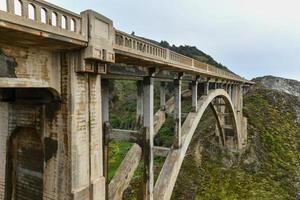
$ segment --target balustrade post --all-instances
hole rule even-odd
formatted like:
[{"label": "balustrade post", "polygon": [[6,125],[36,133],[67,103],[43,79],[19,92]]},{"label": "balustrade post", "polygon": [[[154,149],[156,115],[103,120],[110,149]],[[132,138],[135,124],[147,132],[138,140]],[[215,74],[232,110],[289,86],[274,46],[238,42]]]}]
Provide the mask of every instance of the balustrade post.
[{"label": "balustrade post", "polygon": [[58,28],[62,28],[62,15],[58,13],[57,12],[57,16],[55,17],[57,17],[56,21],[56,25]]},{"label": "balustrade post", "polygon": [[170,50],[168,49],[166,49],[166,60],[169,61],[170,61]]},{"label": "balustrade post", "polygon": [[47,15],[46,20],[46,24],[48,24],[52,26],[53,22],[52,21],[52,13],[53,11],[49,9],[47,9],[46,17]]},{"label": "balustrade post", "polygon": [[[28,18],[29,16],[28,5],[29,5],[27,1],[22,1],[22,14],[21,14],[24,18]],[[34,14],[35,16],[35,13]]]},{"label": "balustrade post", "polygon": [[7,9],[8,13],[13,14],[14,14],[14,9],[15,11],[14,7],[15,9],[14,0],[7,0]]},{"label": "balustrade post", "polygon": [[35,19],[36,21],[41,22],[41,7],[39,5],[35,5],[35,15],[34,13]]},{"label": "balustrade post", "polygon": [[71,31],[71,18],[68,16],[66,16],[66,29],[70,31]]}]

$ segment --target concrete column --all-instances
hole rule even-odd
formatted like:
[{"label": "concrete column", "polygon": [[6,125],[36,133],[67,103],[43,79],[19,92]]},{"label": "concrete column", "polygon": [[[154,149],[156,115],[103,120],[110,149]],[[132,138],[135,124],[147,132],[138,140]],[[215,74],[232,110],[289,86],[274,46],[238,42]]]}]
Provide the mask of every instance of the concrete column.
[{"label": "concrete column", "polygon": [[[237,108],[236,107],[237,113],[237,125],[239,134],[242,134],[243,128],[243,112],[242,114],[243,108],[243,101],[242,86],[243,85],[239,84],[236,86],[237,90],[236,102]],[[241,148],[242,146],[243,141],[239,141],[241,142],[238,144],[238,148]],[[239,136],[241,140],[243,136],[241,135]]]},{"label": "concrete column", "polygon": [[230,96],[233,103],[233,99],[234,91],[233,92],[234,88],[233,86],[235,85],[231,84],[230,87]]},{"label": "concrete column", "polygon": [[7,151],[8,131],[9,127],[8,129],[9,121],[8,123],[9,117],[9,105],[10,104],[1,102],[0,105],[0,129],[1,127],[0,136],[0,163],[1,161],[0,170],[0,199],[3,200],[5,199],[5,192],[7,183],[6,182],[6,165]]},{"label": "concrete column", "polygon": [[[105,179],[103,176],[103,140],[102,117],[101,80],[101,76],[96,74],[80,73],[76,73],[76,67],[78,59],[78,53],[68,53],[66,59],[67,65],[71,66],[68,74],[70,77],[70,84],[68,88],[70,88],[70,100],[68,101],[70,110],[69,114],[70,126],[70,132],[69,145],[71,149],[69,151],[71,155],[69,159],[71,163],[70,170],[70,177],[68,185],[72,194],[71,199],[74,200],[88,199],[93,200],[104,200],[105,196]],[[103,115],[104,117],[108,115]]]},{"label": "concrete column", "polygon": [[222,90],[223,88],[226,92],[226,83],[223,82],[222,85]]},{"label": "concrete column", "polygon": [[238,103],[240,103],[239,107],[240,105],[240,110],[242,113],[243,107],[243,85],[239,85],[239,89],[240,91],[239,96],[240,102]]},{"label": "concrete column", "polygon": [[103,137],[102,135],[103,141],[103,175],[105,178],[105,194],[103,194],[105,197],[105,199],[108,199],[108,183],[109,185],[108,177],[109,165],[108,167],[109,159],[109,131],[110,127],[109,120],[109,80],[107,79],[102,79],[101,82],[101,93],[102,113],[102,117],[103,133]]},{"label": "concrete column", "polygon": [[174,99],[174,122],[175,120],[174,129],[175,134],[174,143],[174,147],[176,148],[180,148],[181,146],[181,89],[182,83],[181,79],[175,79],[174,82],[174,88],[175,92]]},{"label": "concrete column", "polygon": [[105,191],[105,187],[103,175],[103,154],[102,150],[103,142],[103,136],[101,119],[102,117],[101,112],[102,114],[101,95],[101,76],[96,74],[90,74],[89,77],[89,116],[90,148],[90,171],[91,193],[92,197],[91,199],[95,200],[102,199],[102,191]]},{"label": "concrete column", "polygon": [[209,82],[208,81],[204,83],[204,95],[208,95],[209,91]]},{"label": "concrete column", "polygon": [[165,82],[161,82],[160,89],[160,104],[161,110],[165,111],[166,97],[166,86]]},{"label": "concrete column", "polygon": [[208,95],[209,91],[209,83],[207,80],[206,82],[202,82],[198,83],[198,90],[200,95]]},{"label": "concrete column", "polygon": [[233,84],[232,87],[232,97],[231,97],[233,104],[235,111],[236,109],[236,101],[237,93],[236,84]]},{"label": "concrete column", "polygon": [[144,97],[143,101],[144,117],[143,118],[144,128],[143,150],[144,166],[143,191],[143,199],[146,200],[153,200],[154,177],[153,164],[153,157],[154,159],[153,150],[154,128],[153,119],[154,115],[153,111],[154,107],[154,85],[153,83],[154,81],[152,77],[145,77],[143,81],[143,90]]},{"label": "concrete column", "polygon": [[231,84],[228,84],[228,93],[231,98]]},{"label": "concrete column", "polygon": [[240,110],[240,86],[238,85],[236,85],[236,111],[239,112]]},{"label": "concrete column", "polygon": [[198,81],[193,81],[192,84],[192,107],[194,112],[197,112],[198,108],[197,109],[198,103]]},{"label": "concrete column", "polygon": [[213,82],[211,83],[212,87],[210,87],[214,90],[217,89],[217,82]]},{"label": "concrete column", "polygon": [[136,114],[136,118],[137,128],[140,128],[142,126],[143,118],[143,97],[144,99],[143,94],[143,81],[139,80],[136,82],[137,90],[137,101]]}]

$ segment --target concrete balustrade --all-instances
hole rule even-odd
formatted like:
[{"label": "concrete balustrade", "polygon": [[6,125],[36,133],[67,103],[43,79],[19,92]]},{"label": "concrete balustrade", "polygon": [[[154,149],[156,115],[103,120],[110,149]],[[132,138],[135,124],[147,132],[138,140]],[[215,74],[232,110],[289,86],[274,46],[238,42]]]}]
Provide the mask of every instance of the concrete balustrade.
[{"label": "concrete balustrade", "polygon": [[195,70],[203,73],[208,74],[214,77],[220,77],[226,79],[230,79],[236,81],[241,81],[243,82],[247,80],[239,76],[224,70],[218,68],[212,65],[205,63],[199,61],[194,59],[180,54],[165,48],[163,48],[155,44],[136,36],[132,35],[116,30],[115,31],[115,42],[114,49],[129,53],[135,54],[137,56],[142,56],[149,59],[155,59],[163,63],[171,66],[173,65],[181,67],[185,69]]},{"label": "concrete balustrade", "polygon": [[166,59],[167,51],[166,49],[154,44],[147,41],[141,38],[136,37],[116,30],[115,35],[115,45],[119,47],[123,47],[125,51],[125,49],[130,50],[138,54],[144,54],[148,56],[162,59]]},{"label": "concrete balustrade", "polygon": [[[49,34],[59,35],[63,37],[68,37],[64,40],[72,41],[74,43],[79,43],[73,39],[79,40],[81,45],[87,42],[86,31],[85,33],[86,28],[81,27],[86,25],[83,21],[82,16],[54,5],[45,1],[41,0],[0,0],[0,20],[8,24],[4,26],[15,29],[16,25],[29,28],[38,31],[34,34],[42,33],[46,36],[53,37]],[[55,39],[59,39],[56,36]]]},{"label": "concrete balustrade", "polygon": [[[109,49],[112,58],[107,60],[114,62],[114,50],[119,51],[115,53],[122,53],[126,56],[133,57],[144,61],[151,65],[154,63],[177,68],[181,70],[186,70],[207,75],[213,78],[220,78],[240,82],[248,82],[247,80],[237,75],[206,63],[204,63],[162,47],[157,44],[146,39],[125,33],[115,29],[107,31],[107,25],[112,28],[112,20],[109,24],[102,17],[102,22],[96,17],[92,25],[91,21],[90,17],[95,16],[99,16],[90,12],[90,15],[83,12],[79,15],[49,3],[42,0],[1,0],[0,15],[1,21],[9,22],[14,29],[15,24],[31,28],[36,30],[35,35],[41,35],[57,40],[63,40],[73,44],[79,43],[82,46],[87,46],[94,45],[95,42],[88,41],[87,26],[94,26],[97,33],[94,38],[100,38],[102,42],[106,39],[105,48],[99,47],[104,44],[98,41],[97,45],[98,45],[97,49]],[[104,52],[98,53],[98,57],[102,57],[107,54]],[[97,57],[97,55],[92,55],[93,59]],[[53,34],[61,36],[60,37],[52,36]],[[42,35],[41,31],[47,33]]]}]

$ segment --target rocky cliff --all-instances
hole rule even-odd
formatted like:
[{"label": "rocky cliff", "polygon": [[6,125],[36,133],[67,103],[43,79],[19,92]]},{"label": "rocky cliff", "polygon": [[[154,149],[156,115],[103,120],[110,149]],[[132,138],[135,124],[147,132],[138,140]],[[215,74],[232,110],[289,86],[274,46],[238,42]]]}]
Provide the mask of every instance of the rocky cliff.
[{"label": "rocky cliff", "polygon": [[[300,102],[300,82],[295,80],[289,79],[285,79],[280,77],[270,76],[266,76],[262,77],[259,77],[252,80],[264,88],[265,88],[278,91],[284,93],[290,94],[290,95],[298,97],[298,98]],[[298,121],[299,123],[300,121],[300,107],[297,105],[294,106],[297,113]]]},{"label": "rocky cliff", "polygon": [[290,79],[286,79],[278,77],[272,76],[263,76],[265,77],[260,77],[253,79],[253,81],[259,84],[260,84],[266,88],[283,92],[299,97],[300,97],[300,82],[295,80]]}]

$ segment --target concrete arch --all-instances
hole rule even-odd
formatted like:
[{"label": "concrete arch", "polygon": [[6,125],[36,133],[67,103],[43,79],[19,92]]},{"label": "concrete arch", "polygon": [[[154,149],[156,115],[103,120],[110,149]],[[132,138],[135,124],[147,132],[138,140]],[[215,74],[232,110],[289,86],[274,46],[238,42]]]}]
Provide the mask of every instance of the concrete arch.
[{"label": "concrete arch", "polygon": [[237,116],[233,104],[229,95],[225,90],[221,89],[217,89],[209,92],[208,95],[202,96],[198,101],[198,111],[194,113],[189,113],[182,127],[182,144],[181,148],[177,149],[173,149],[168,155],[160,173],[154,188],[154,199],[161,200],[169,200],[172,194],[173,189],[183,161],[188,148],[193,136],[200,121],[207,107],[209,107],[213,100],[217,98],[221,98],[224,100],[227,107],[232,115],[233,122],[233,126],[236,133],[237,143],[238,148],[240,148],[240,129],[238,125]]}]

